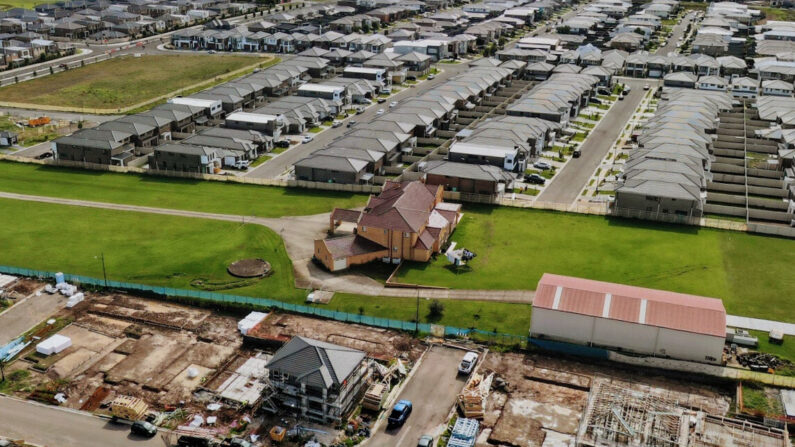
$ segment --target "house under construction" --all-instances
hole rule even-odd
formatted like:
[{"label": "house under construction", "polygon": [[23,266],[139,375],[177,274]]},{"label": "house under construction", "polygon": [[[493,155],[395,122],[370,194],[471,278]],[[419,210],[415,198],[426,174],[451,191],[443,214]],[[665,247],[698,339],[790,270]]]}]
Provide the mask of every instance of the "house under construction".
[{"label": "house under construction", "polygon": [[786,430],[771,428],[745,421],[715,416],[683,407],[673,400],[640,391],[633,390],[603,381],[598,381],[592,387],[585,413],[577,435],[577,447],[779,447],[790,447],[789,438]]}]

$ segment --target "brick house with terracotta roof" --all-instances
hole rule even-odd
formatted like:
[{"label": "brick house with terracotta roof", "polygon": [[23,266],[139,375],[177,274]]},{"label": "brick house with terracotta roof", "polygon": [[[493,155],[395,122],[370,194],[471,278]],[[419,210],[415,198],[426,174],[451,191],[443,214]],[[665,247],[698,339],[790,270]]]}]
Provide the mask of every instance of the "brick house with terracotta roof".
[{"label": "brick house with terracotta roof", "polygon": [[439,253],[461,219],[461,205],[443,202],[443,186],[414,182],[387,182],[379,196],[372,196],[363,211],[335,209],[330,216],[330,228],[332,232],[342,222],[356,223],[354,234],[315,241],[314,257],[332,272],[380,259],[384,262],[397,263],[403,260],[427,262],[434,253]]}]

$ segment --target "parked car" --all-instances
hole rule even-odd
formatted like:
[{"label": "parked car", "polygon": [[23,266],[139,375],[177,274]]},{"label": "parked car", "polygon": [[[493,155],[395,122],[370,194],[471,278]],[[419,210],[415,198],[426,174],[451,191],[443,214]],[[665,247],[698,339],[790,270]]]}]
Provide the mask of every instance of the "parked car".
[{"label": "parked car", "polygon": [[435,75],[433,74],[429,74],[427,77],[428,80],[432,80],[435,79]]},{"label": "parked car", "polygon": [[538,174],[530,174],[525,176],[525,182],[532,184],[543,185],[544,185],[546,179],[541,176]]},{"label": "parked car", "polygon": [[552,168],[551,164],[547,162],[543,161],[537,161],[532,165],[536,168],[542,170],[548,170]]},{"label": "parked car", "polygon": [[248,169],[251,163],[250,161],[246,160],[239,160],[234,164],[234,168],[238,169],[239,170],[244,170]]},{"label": "parked car", "polygon": [[629,85],[625,84],[624,83],[624,88],[622,93],[625,94],[629,94],[631,91],[631,87]]},{"label": "parked car", "polygon": [[473,370],[477,362],[478,358],[478,353],[470,351],[465,354],[464,357],[458,367],[458,373],[466,375],[470,374]]},{"label": "parked car", "polygon": [[401,400],[396,403],[391,412],[388,418],[388,427],[402,426],[405,422],[411,413],[412,409],[412,403],[407,400]]},{"label": "parked car", "polygon": [[396,101],[392,101],[391,103],[390,101],[389,108],[393,108],[397,106],[398,104],[398,102]]},{"label": "parked car", "polygon": [[51,151],[47,151],[35,157],[35,158],[40,160],[49,158],[53,157],[53,153]]},{"label": "parked car", "polygon": [[243,439],[239,438],[226,438],[220,447],[253,447],[251,443]]},{"label": "parked car", "polygon": [[352,120],[348,122],[346,127],[348,128],[353,127],[356,123],[356,121],[354,120]]},{"label": "parked car", "polygon": [[432,436],[427,434],[421,436],[418,442],[417,447],[433,447],[434,440]]},{"label": "parked car", "polygon": [[378,109],[376,113],[378,116],[379,114],[379,116],[384,114],[384,109]]},{"label": "parked car", "polygon": [[380,90],[381,93],[387,94],[391,94],[392,92],[392,91],[391,87],[387,87],[385,88]]},{"label": "parked car", "polygon": [[622,93],[618,98],[618,100],[623,100],[625,99],[625,95],[622,91]]},{"label": "parked car", "polygon": [[335,119],[332,123],[332,128],[337,128],[341,126],[342,125],[342,121],[336,120]]},{"label": "parked car", "polygon": [[200,436],[183,435],[178,438],[177,445],[179,447],[215,447],[219,444],[207,438],[199,437]]},{"label": "parked car", "polygon": [[381,104],[386,102],[386,98],[379,97],[377,100],[377,103]]},{"label": "parked car", "polygon": [[579,149],[575,149],[573,152],[573,158],[579,158],[581,155],[581,150]]},{"label": "parked car", "polygon": [[315,138],[311,135],[306,135],[302,137],[301,143],[305,144],[310,142],[314,140],[312,139]]},{"label": "parked car", "polygon": [[643,88],[644,90],[648,90],[650,89],[650,85],[647,83],[645,84],[644,84]]},{"label": "parked car", "polygon": [[154,437],[157,433],[157,427],[149,422],[143,421],[137,421],[132,424],[131,429],[131,433],[136,435],[150,438]]},{"label": "parked car", "polygon": [[363,107],[357,107],[356,112],[356,114],[361,114],[365,112],[365,108]]}]

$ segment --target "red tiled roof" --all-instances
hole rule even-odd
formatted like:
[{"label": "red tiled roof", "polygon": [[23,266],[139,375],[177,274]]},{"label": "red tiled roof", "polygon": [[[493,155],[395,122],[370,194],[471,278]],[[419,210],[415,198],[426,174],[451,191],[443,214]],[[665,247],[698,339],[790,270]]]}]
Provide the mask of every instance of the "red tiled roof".
[{"label": "red tiled roof", "polygon": [[665,328],[720,337],[725,337],[726,313],[722,301],[718,299],[591,280],[551,274],[544,274],[539,282],[532,307],[568,312]]},{"label": "red tiled roof", "polygon": [[336,221],[350,222],[357,223],[361,215],[361,211],[345,209],[335,208],[331,215],[331,220]]},{"label": "red tiled roof", "polygon": [[389,182],[379,196],[371,198],[359,222],[361,225],[407,232],[418,232],[427,221],[435,201],[435,196],[426,185],[420,182],[411,182],[399,183]]},{"label": "red tiled roof", "polygon": [[351,235],[330,239],[326,239],[322,242],[324,243],[334,259],[338,259],[352,256],[381,251],[388,251],[387,249],[358,235]]}]

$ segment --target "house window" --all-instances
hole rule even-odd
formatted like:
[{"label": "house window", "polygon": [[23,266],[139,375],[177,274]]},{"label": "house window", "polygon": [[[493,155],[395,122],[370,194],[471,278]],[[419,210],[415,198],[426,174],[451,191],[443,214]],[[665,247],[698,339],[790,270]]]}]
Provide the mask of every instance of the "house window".
[{"label": "house window", "polygon": [[362,232],[366,232],[367,231],[367,227],[365,226],[362,227]]},{"label": "house window", "polygon": [[410,235],[410,233],[406,232],[404,232],[404,238],[408,238]]},{"label": "house window", "polygon": [[397,252],[398,251],[398,247],[396,246],[394,246],[393,249],[393,251]]}]

